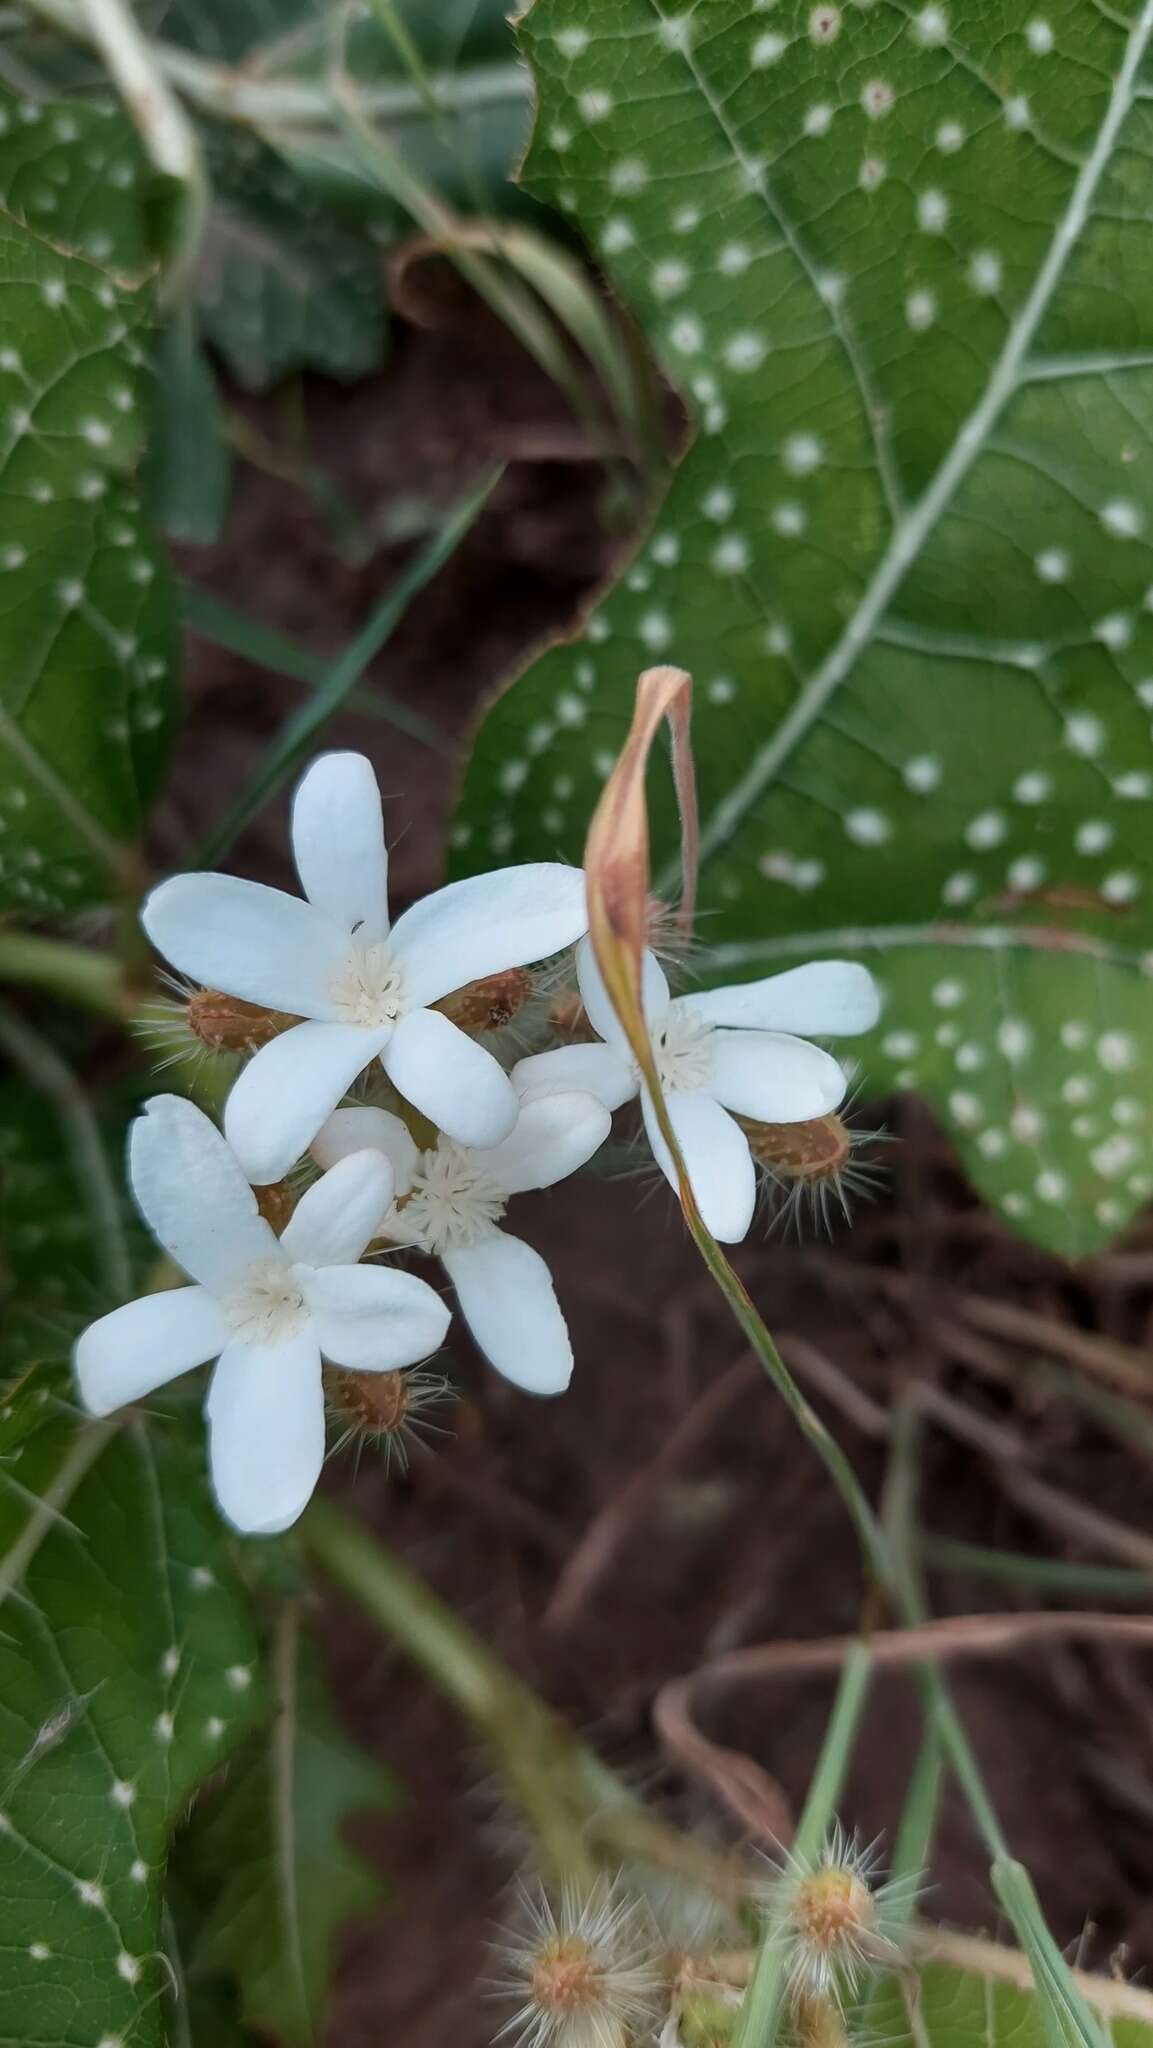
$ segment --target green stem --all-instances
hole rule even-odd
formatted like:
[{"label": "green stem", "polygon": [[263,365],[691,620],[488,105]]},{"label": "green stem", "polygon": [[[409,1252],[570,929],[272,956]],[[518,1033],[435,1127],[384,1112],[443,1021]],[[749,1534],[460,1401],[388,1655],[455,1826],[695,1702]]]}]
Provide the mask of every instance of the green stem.
[{"label": "green stem", "polygon": [[[850,1648],[842,1668],[837,1694],[790,1855],[803,1870],[817,1861],[835,1813],[866,1700],[871,1676],[871,1657],[866,1643],[859,1641]],[[788,1956],[787,1922],[792,1908],[792,1889],[786,1877],[768,1915],[753,1975],[733,2036],[732,2048],[770,2048],[777,2038],[785,1991]]]},{"label": "green stem", "polygon": [[583,1882],[595,1875],[595,1864],[568,1794],[578,1745],[552,1713],[441,1604],[434,1594],[370,1536],[328,1503],[314,1500],[299,1526],[305,1542],[328,1573],[353,1595],[379,1625],[399,1643],[482,1734],[491,1747],[514,1794],[532,1822],[556,1878]]},{"label": "green stem", "polygon": [[[261,78],[249,72],[216,63],[162,40],[151,42],[152,60],[165,79],[201,112],[246,126],[280,125],[333,127],[339,124],[329,87],[323,80]],[[501,63],[466,71],[427,75],[424,87],[412,82],[365,84],[363,102],[372,116],[395,123],[427,118],[427,89],[445,112],[465,111],[500,104],[527,105],[532,92],[528,73],[519,63]],[[90,23],[74,0],[27,0],[28,10],[70,39],[92,47],[96,40]]]},{"label": "green stem", "polygon": [[196,263],[208,208],[208,185],[197,134],[158,61],[156,51],[138,23],[129,0],[80,0],[80,20],[107,68],[150,161],[161,176],[173,180],[183,191],[183,204],[179,235],[164,278],[164,294],[175,297],[189,283]]},{"label": "green stem", "polygon": [[114,955],[12,928],[0,928],[0,982],[41,991],[120,1022],[131,1013],[131,1001],[121,966]]}]

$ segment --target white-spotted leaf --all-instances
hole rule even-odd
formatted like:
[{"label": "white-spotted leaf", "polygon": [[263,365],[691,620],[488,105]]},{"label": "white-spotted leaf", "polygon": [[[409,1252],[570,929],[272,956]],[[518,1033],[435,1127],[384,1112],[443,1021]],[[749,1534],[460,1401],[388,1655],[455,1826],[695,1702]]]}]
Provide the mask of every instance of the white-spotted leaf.
[{"label": "white-spotted leaf", "polygon": [[0,95],[0,633],[0,908],[40,915],[114,894],[162,771],[172,710],[173,611],[163,565],[142,515],[132,476],[142,439],[138,338],[149,311],[139,193],[140,164],[126,124],[83,107],[45,108]]},{"label": "white-spotted leaf", "polygon": [[31,1367],[0,1403],[0,1896],[5,1958],[0,1978],[0,2038],[25,2043],[71,2041],[79,2014],[90,2038],[161,2048],[167,1967],[160,1954],[160,1890],[170,1833],[198,1783],[216,1769],[252,1720],[255,1644],[231,1572],[224,1531],[207,1496],[199,1458],[178,1429],[129,1424],[112,1437],[78,1421],[59,1378]]},{"label": "white-spotted leaf", "polygon": [[[1153,1022],[1149,861],[1153,837],[1153,231],[1145,196],[1153,134],[1153,0],[1118,8],[1012,0],[828,5],[744,0],[536,0],[519,30],[540,91],[526,180],[579,224],[691,405],[695,437],[651,530],[576,642],[549,651],[500,701],[481,732],[457,829],[458,871],[559,850],[578,857],[588,816],[627,726],[637,672],[658,657],[692,670],[703,834],[701,937],[721,954],[709,977],[755,974],[834,951],[868,957],[887,993],[882,1029],[859,1048],[871,1087],[900,1078],[929,1092],[982,1187],[1036,1241],[1073,1253],[1107,1240],[1146,1195],[1153,1156],[1137,1117],[1126,1123]],[[1129,1069],[1095,1066],[1091,1104],[1067,1032],[1084,1023],[1091,1042],[1132,1040]],[[972,988],[957,1040],[931,992],[952,978]],[[672,807],[656,790],[656,842],[674,882]]]}]

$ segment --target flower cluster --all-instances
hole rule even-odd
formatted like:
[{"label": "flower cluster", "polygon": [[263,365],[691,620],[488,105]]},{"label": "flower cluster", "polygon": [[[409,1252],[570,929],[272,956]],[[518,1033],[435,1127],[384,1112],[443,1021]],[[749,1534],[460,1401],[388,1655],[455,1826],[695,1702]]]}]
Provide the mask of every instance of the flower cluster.
[{"label": "flower cluster", "polygon": [[[362,756],[338,752],[315,761],[297,790],[291,824],[301,897],[230,876],[192,873],[165,882],[146,900],[142,922],[157,951],[193,984],[187,1022],[209,1045],[242,1047],[251,1054],[227,1097],[223,1136],[200,1110],[176,1095],[151,1100],[129,1137],[132,1194],[159,1243],[193,1284],[150,1295],[103,1316],[78,1341],[75,1362],[81,1397],[102,1415],[213,1359],[207,1405],[212,1479],[223,1513],[242,1532],[277,1532],[297,1519],[315,1486],[325,1452],[324,1364],[359,1375],[399,1371],[429,1356],[443,1342],[450,1314],[430,1284],[378,1256],[408,1246],[441,1262],[478,1346],[507,1379],[538,1395],[564,1391],[574,1362],[567,1330],[545,1261],[501,1224],[510,1198],[554,1184],[587,1163],[605,1141],[614,1111],[638,1096],[652,1154],[675,1187],[674,1166],[590,949],[583,873],[558,863],[524,864],[447,885],[389,922],[384,821],[373,769]],[[719,1238],[736,1242],[749,1230],[755,1202],[755,1161],[772,1155],[771,1130],[830,1115],[845,1096],[845,1072],[806,1036],[865,1031],[878,1013],[872,977],[852,963],[822,962],[737,988],[673,997],[654,955],[645,960],[646,1016],[670,1117],[705,1221]],[[497,1057],[498,1032],[532,986],[527,966],[568,957],[575,946],[579,1040],[528,1052],[510,1066]]]}]

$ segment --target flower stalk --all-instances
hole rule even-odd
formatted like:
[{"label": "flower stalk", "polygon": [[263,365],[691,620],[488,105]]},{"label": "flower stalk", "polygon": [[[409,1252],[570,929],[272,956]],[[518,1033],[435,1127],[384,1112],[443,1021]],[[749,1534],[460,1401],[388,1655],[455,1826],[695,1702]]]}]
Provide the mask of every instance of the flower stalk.
[{"label": "flower stalk", "polygon": [[555,1882],[588,1885],[604,1872],[635,1864],[660,1869],[735,1906],[745,1891],[743,1875],[734,1861],[704,1849],[643,1809],[607,1765],[586,1747],[536,1694],[443,1605],[434,1592],[371,1535],[327,1501],[314,1499],[299,1523],[301,1541],[317,1562],[411,1658],[482,1736],[511,1793],[533,1828]]}]

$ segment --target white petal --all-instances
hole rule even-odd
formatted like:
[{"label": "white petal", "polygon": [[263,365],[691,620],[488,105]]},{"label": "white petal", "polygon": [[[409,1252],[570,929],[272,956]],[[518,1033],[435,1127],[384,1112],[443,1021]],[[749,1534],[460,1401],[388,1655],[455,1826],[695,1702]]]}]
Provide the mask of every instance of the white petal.
[{"label": "white petal", "polygon": [[553,862],[513,867],[455,882],[427,897],[402,914],[394,928],[393,945],[404,961],[406,990],[410,1003],[426,1005],[478,978],[547,958],[577,940],[588,926],[583,871]]},{"label": "white petal", "polygon": [[843,1100],[847,1083],[843,1070],[832,1056],[801,1038],[775,1032],[721,1029],[711,1032],[708,1042],[712,1063],[710,1089],[720,1103],[736,1113],[765,1122],[798,1122],[828,1114]]},{"label": "white petal", "polygon": [[170,1095],[152,1098],[130,1128],[127,1170],[136,1202],[157,1239],[182,1269],[219,1296],[233,1287],[246,1265],[278,1256],[278,1241],[269,1224],[259,1214],[256,1198],[235,1155],[209,1118],[187,1099]]},{"label": "white petal", "polygon": [[540,1054],[527,1056],[515,1064],[511,1075],[512,1083],[522,1104],[540,1095],[576,1092],[593,1095],[611,1112],[636,1096],[639,1085],[637,1070],[614,1047],[599,1041],[561,1046]]},{"label": "white petal", "polygon": [[[668,1093],[665,1098],[696,1200],[706,1226],[719,1242],[738,1243],[747,1235],[754,1211],[756,1189],[754,1165],[745,1135],[730,1115],[706,1092]],[[679,1192],[675,1167],[658,1125],[650,1096],[642,1089],[642,1107],[646,1130],[655,1158],[672,1187]]]},{"label": "white petal", "polygon": [[379,1230],[393,1199],[394,1179],[390,1162],[381,1150],[362,1150],[349,1155],[321,1176],[302,1196],[281,1237],[281,1247],[290,1259],[316,1268],[355,1263]]},{"label": "white petal", "polygon": [[209,1427],[209,1464],[214,1491],[223,1514],[243,1534],[274,1534],[295,1523],[314,1491],[323,1464],[325,1447],[325,1408],[320,1354],[315,1333],[307,1326],[297,1336],[279,1345],[256,1347],[234,1341],[224,1352],[213,1375],[205,1408]]},{"label": "white petal", "polygon": [[389,1041],[391,1026],[377,1029],[341,1024],[307,1022],[293,1028],[260,1049],[239,1076],[227,1100],[224,1121],[226,1134],[249,1178],[258,1185],[282,1179],[304,1153],[319,1129],[354,1081]]},{"label": "white petal", "polygon": [[399,1022],[381,1056],[385,1069],[400,1094],[447,1135],[462,1145],[485,1147],[499,1143],[510,1132],[517,1115],[517,1098],[508,1078],[493,1056],[438,1012],[417,1009]]},{"label": "white petal", "polygon": [[570,1382],[573,1360],[570,1338],[546,1262],[527,1243],[498,1230],[473,1245],[443,1254],[443,1262],[456,1289],[459,1305],[479,1348],[502,1375],[524,1390],[542,1396],[562,1393]]},{"label": "white petal", "polygon": [[418,1147],[401,1118],[381,1108],[357,1105],[336,1110],[317,1134],[310,1148],[313,1156],[322,1168],[329,1168],[352,1153],[368,1148],[383,1152],[392,1166],[397,1199],[411,1191],[418,1155]]},{"label": "white petal", "polygon": [[342,752],[322,756],[311,765],[298,787],[293,804],[291,828],[295,860],[302,887],[310,902],[366,944],[383,940],[388,934],[387,859],[381,801],[376,777],[370,762],[361,754]]},{"label": "white petal", "polygon": [[[601,1038],[618,1049],[631,1060],[631,1053],[626,1036],[613,1008],[589,939],[584,939],[577,950],[577,975],[582,1002],[590,1022]],[[651,1026],[664,1016],[669,1006],[669,992],[666,978],[654,954],[646,948],[643,958],[642,999],[646,1019]]]},{"label": "white petal", "polygon": [[141,920],[153,945],[174,967],[204,985],[264,1006],[326,1020],[336,1014],[328,989],[347,961],[349,938],[333,920],[311,904],[272,888],[231,876],[193,873],[173,877],[151,892],[142,909]]},{"label": "white petal", "polygon": [[412,1274],[391,1267],[348,1264],[310,1272],[301,1268],[301,1282],[313,1319],[313,1327],[325,1357],[337,1365],[363,1371],[388,1370],[411,1365],[441,1347],[450,1322],[450,1310],[430,1286]]},{"label": "white petal", "polygon": [[211,1296],[199,1286],[155,1293],[119,1307],[92,1324],[81,1336],[74,1347],[74,1369],[82,1401],[89,1413],[100,1416],[141,1398],[172,1379],[218,1355],[225,1348],[229,1333]]},{"label": "white petal", "polygon": [[860,964],[836,960],[810,963],[754,982],[692,994],[679,999],[691,1012],[715,1025],[782,1031],[807,1036],[857,1035],[874,1027],[881,1009],[880,991],[872,974]]},{"label": "white petal", "polygon": [[496,1147],[475,1154],[477,1164],[509,1194],[549,1187],[577,1170],[589,1160],[608,1136],[612,1120],[606,1106],[587,1093],[543,1093],[523,1103],[514,1131]]}]

